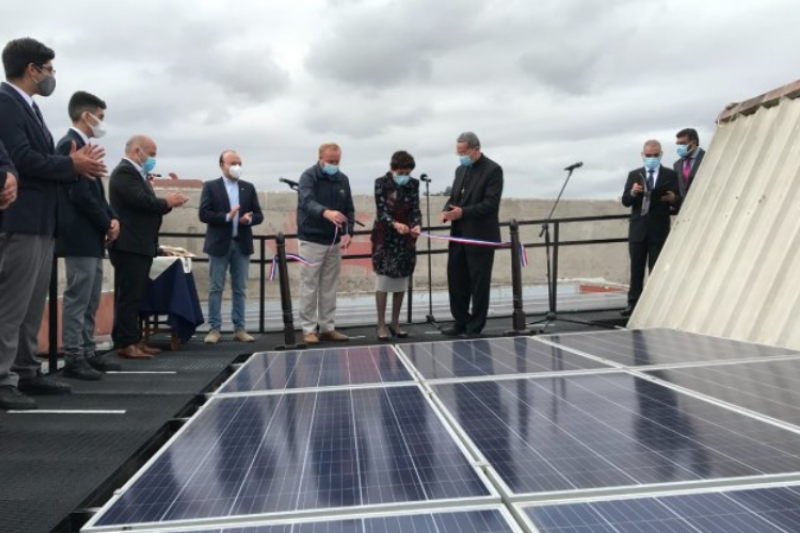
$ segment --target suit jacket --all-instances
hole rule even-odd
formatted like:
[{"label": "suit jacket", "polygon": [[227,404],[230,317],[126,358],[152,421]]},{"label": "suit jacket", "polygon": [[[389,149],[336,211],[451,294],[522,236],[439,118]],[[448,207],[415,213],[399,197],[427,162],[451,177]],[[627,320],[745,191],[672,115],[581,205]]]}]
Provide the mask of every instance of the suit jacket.
[{"label": "suit jacket", "polygon": [[[17,176],[17,172],[1,140],[0,143],[0,192],[5,186],[8,172],[12,174],[16,177]],[[0,231],[2,231],[3,211],[0,211]]]},{"label": "suit jacket", "polygon": [[112,172],[109,183],[110,204],[119,216],[121,230],[118,239],[111,244],[112,250],[153,257],[157,256],[158,244],[158,236],[163,216],[172,210],[164,199],[157,198],[151,186],[137,169],[128,160],[122,160]]},{"label": "suit jacket", "polygon": [[[670,216],[671,208],[670,204],[661,201],[660,196],[655,196],[650,205],[649,212],[643,215],[641,214],[644,194],[632,195],[631,190],[635,183],[645,184],[646,180],[646,168],[641,168],[630,172],[623,193],[622,202],[625,207],[632,207],[629,225],[629,242],[666,241],[669,234],[671,221]],[[679,206],[680,200],[677,182],[678,178],[674,171],[661,165],[654,190],[656,195],[669,191],[673,192],[676,196],[676,206]]]},{"label": "suit jacket", "polygon": [[[469,167],[461,165],[456,169],[454,183],[445,210],[449,209],[451,205],[461,207],[463,211],[463,217],[452,223],[450,235],[496,242],[500,242],[501,238],[499,223],[499,209],[503,187],[503,171],[500,165],[483,155]],[[484,250],[482,247],[468,246],[467,250],[472,252]]]},{"label": "suit jacket", "polygon": [[56,154],[52,137],[46,125],[40,123],[33,110],[18,92],[6,82],[0,84],[0,140],[5,146],[18,173],[18,199],[4,212],[3,231],[39,235],[55,235],[57,227],[57,208],[58,186],[60,182],[76,182],[74,166],[70,157]]},{"label": "suit jacket", "polygon": [[[226,217],[233,207],[230,203],[225,185],[224,178],[220,178],[205,182],[202,191],[199,212],[199,217],[202,222],[208,225],[203,250],[206,254],[214,256],[223,256],[227,255],[232,240],[233,221],[226,221]],[[264,219],[255,188],[251,183],[239,180],[237,183],[239,188],[239,201],[240,209],[237,215],[239,217],[248,212],[253,212],[252,222],[248,225],[239,223],[238,228],[238,243],[243,254],[250,255],[254,253],[252,227],[262,223]]]},{"label": "suit jacket", "polygon": [[702,148],[698,148],[697,156],[694,163],[693,167],[689,176],[688,184],[684,182],[683,171],[684,157],[674,162],[673,169],[678,177],[678,181],[680,196],[683,200],[685,198],[700,167],[706,152]]},{"label": "suit jacket", "polygon": [[[118,219],[116,213],[107,202],[102,178],[94,180],[78,176],[78,182],[59,185],[59,227],[64,231],[60,231],[56,243],[56,255],[60,257],[103,257],[105,253],[105,238],[113,219]],[[73,141],[78,149],[85,145],[82,137],[71,128],[56,146],[57,154],[69,154]]]}]

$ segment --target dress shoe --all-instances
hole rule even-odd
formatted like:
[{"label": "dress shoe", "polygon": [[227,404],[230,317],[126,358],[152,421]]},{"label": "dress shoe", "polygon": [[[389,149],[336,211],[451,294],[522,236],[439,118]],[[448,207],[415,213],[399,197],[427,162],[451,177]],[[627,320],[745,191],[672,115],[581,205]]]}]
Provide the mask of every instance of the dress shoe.
[{"label": "dress shoe", "polygon": [[140,351],[136,344],[133,344],[118,350],[117,353],[118,357],[125,359],[143,360],[152,359],[153,356],[144,352]]},{"label": "dress shoe", "polygon": [[32,410],[37,409],[38,406],[34,400],[21,392],[14,386],[7,385],[5,386],[0,386],[0,409],[13,410]]},{"label": "dress shoe", "polygon": [[628,305],[624,310],[619,313],[623,317],[630,317],[634,311],[635,307],[634,305]]},{"label": "dress shoe", "polygon": [[64,377],[85,381],[98,381],[102,379],[102,373],[96,370],[85,360],[82,359],[66,365],[63,373]]},{"label": "dress shoe", "polygon": [[144,353],[152,356],[159,355],[163,351],[159,349],[148,345],[143,341],[136,346],[140,351]]},{"label": "dress shoe", "polygon": [[91,357],[87,357],[87,361],[90,366],[95,370],[99,372],[117,372],[122,370],[122,366],[120,364],[108,361],[103,355],[96,354]]},{"label": "dress shoe", "polygon": [[255,338],[249,334],[245,329],[237,329],[233,337],[235,341],[240,342],[250,343],[255,342]]},{"label": "dress shoe", "polygon": [[441,331],[442,335],[453,338],[458,337],[464,334],[464,330],[460,328],[456,327],[452,327],[452,328],[445,329]]},{"label": "dress shoe", "polygon": [[335,330],[324,332],[320,334],[320,340],[336,342],[346,342],[350,340],[348,336],[341,333]]},{"label": "dress shoe", "polygon": [[[382,331],[380,327],[376,328],[376,336],[379,341],[384,342],[390,341],[391,337],[390,338],[389,330],[385,327]],[[383,333],[380,332],[383,331]]]},{"label": "dress shoe", "polygon": [[307,333],[303,335],[303,343],[307,345],[314,345],[319,344],[320,341],[317,335],[313,332],[309,333]]},{"label": "dress shoe", "polygon": [[57,381],[47,377],[39,372],[35,378],[27,380],[20,380],[17,388],[23,393],[33,395],[63,395],[72,393],[72,387],[68,384]]},{"label": "dress shoe", "polygon": [[394,328],[393,326],[389,326],[388,328],[392,336],[402,339],[408,338],[408,333],[399,328],[400,327]]},{"label": "dress shoe", "polygon": [[215,329],[211,329],[208,333],[204,339],[204,344],[215,344],[219,343],[221,336],[219,330]]}]

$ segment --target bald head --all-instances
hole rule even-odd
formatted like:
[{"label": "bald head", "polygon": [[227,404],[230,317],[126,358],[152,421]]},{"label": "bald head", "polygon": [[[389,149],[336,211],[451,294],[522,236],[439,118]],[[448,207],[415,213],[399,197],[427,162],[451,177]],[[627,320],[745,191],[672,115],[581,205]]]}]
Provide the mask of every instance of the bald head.
[{"label": "bald head", "polygon": [[150,137],[143,135],[135,135],[127,141],[125,148],[125,153],[126,157],[137,161],[150,156],[155,157],[157,148],[155,142]]}]

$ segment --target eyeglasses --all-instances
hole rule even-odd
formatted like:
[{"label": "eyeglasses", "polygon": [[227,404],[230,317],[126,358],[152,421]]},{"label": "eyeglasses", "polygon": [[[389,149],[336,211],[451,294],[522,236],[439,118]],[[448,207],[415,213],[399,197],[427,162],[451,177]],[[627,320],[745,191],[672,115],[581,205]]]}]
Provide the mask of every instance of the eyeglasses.
[{"label": "eyeglasses", "polygon": [[38,69],[40,71],[44,71],[46,70],[49,74],[54,75],[56,74],[56,70],[51,66],[38,65],[34,64],[34,67]]},{"label": "eyeglasses", "polygon": [[657,158],[661,157],[661,155],[660,153],[650,154],[645,153],[644,156],[646,158]]}]

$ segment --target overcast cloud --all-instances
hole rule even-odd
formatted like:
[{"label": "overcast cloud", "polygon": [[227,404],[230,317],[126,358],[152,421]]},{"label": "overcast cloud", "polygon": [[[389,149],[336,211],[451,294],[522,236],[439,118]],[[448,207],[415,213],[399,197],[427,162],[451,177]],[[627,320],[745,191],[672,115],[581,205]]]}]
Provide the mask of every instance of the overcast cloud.
[{"label": "overcast cloud", "polygon": [[386,171],[392,151],[406,148],[417,158],[417,173],[429,173],[438,191],[451,183],[455,165],[454,140],[460,131],[476,131],[487,154],[505,167],[506,196],[551,197],[558,193],[565,165],[584,160],[567,193],[568,197],[618,198],[628,170],[638,165],[642,141],[654,137],[664,142],[666,163],[674,161],[674,133],[685,126],[696,127],[706,147],[713,136],[715,118],[728,102],[743,100],[797,79],[799,1],[793,0],[605,0],[352,0],[186,1],[142,0],[135,2],[29,0],[4,4],[0,30],[5,39],[30,35],[56,50],[57,92],[40,105],[56,138],[69,126],[65,105],[74,90],[88,90],[107,100],[110,134],[103,139],[112,167],[121,156],[125,140],[134,133],[149,133],[159,145],[158,172],[203,179],[218,177],[217,157],[224,148],[237,148],[243,159],[246,177],[261,189],[280,189],[278,177],[295,179],[316,160],[316,146],[334,140],[343,146],[342,170],[349,175],[356,192],[371,192],[373,179]]}]

